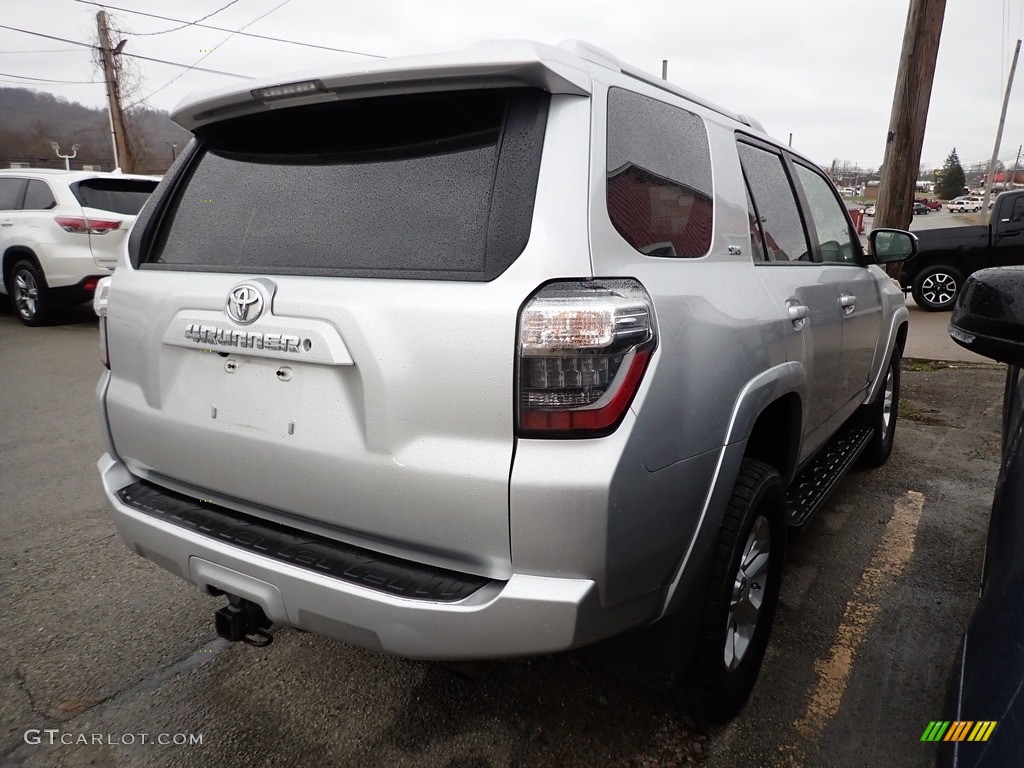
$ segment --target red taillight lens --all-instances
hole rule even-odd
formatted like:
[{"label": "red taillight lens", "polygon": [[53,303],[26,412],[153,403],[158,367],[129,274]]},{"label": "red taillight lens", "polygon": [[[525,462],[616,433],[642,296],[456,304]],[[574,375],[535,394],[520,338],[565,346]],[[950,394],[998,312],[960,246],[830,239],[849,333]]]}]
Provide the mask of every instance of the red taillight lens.
[{"label": "red taillight lens", "polygon": [[620,280],[560,282],[548,284],[530,299],[520,312],[517,402],[518,433],[523,436],[596,436],[613,431],[624,416],[641,382],[657,340],[651,298],[637,280]]},{"label": "red taillight lens", "polygon": [[121,220],[112,220],[66,216],[56,216],[55,221],[67,232],[77,234],[90,234],[101,235],[119,228],[122,222]]},{"label": "red taillight lens", "polygon": [[94,277],[84,279],[82,285],[82,289],[87,292],[95,291],[96,286],[99,278]]}]

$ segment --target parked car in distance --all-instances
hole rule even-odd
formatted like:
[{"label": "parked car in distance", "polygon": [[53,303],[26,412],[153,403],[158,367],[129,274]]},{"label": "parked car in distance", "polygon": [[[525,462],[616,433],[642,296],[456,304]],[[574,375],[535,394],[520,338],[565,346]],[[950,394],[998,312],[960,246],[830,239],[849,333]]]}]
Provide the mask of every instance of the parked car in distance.
[{"label": "parked car in distance", "polygon": [[[956,342],[976,353],[1008,365],[1002,412],[1002,459],[991,510],[979,601],[963,637],[950,678],[942,722],[971,724],[965,740],[942,740],[942,733],[935,734],[939,744],[938,765],[942,768],[972,768],[1017,765],[1024,750],[1024,657],[1020,651],[1024,629],[1024,606],[1019,597],[1024,589],[1024,373],[1024,266],[980,270],[969,277],[951,315],[950,334]],[[976,731],[986,740],[970,739]]]},{"label": "parked car in distance", "polygon": [[925,198],[918,198],[913,202],[917,203],[921,203],[927,206],[931,210],[942,210],[942,203],[938,201]]},{"label": "parked car in distance", "polygon": [[909,232],[877,228],[866,253],[836,188],[815,162],[765,134],[756,120],[725,110],[587,44],[501,41],[446,54],[333,65],[311,76],[271,78],[188,99],[171,116],[197,136],[135,223],[125,260],[96,296],[104,371],[98,390],[105,449],[97,467],[115,524],[131,550],[226,601],[213,618],[220,637],[266,644],[271,621],[406,657],[459,660],[544,654],[627,636],[633,644],[627,658],[663,665],[662,681],[681,680],[694,717],[719,722],[738,712],[756,681],[778,600],[788,529],[803,527],[854,462],[878,467],[892,451],[898,415],[900,363],[910,321],[903,295],[879,266],[912,257],[916,241]]},{"label": "parked car in distance", "polygon": [[968,275],[984,268],[1001,266],[1024,265],[1024,189],[1002,193],[996,198],[989,224],[938,228],[917,231],[918,249],[916,256],[905,263],[901,271],[900,282],[905,292],[910,292],[918,306],[929,311],[951,310],[958,292]]},{"label": "parked car in distance", "polygon": [[875,206],[876,205],[872,204],[867,206],[864,210],[864,215],[867,216],[873,217],[875,213]]},{"label": "parked car in distance", "polygon": [[0,292],[9,295],[16,313],[24,324],[34,326],[47,323],[56,307],[91,301],[98,280],[112,272],[137,214],[159,182],[158,178],[126,174],[45,169],[0,169],[0,257],[2,261]]},{"label": "parked car in distance", "polygon": [[947,205],[947,209],[951,212],[977,212],[981,210],[982,206],[982,199],[978,197],[968,196],[963,196],[952,199]]},{"label": "parked car in distance", "polygon": [[926,204],[919,202],[914,202],[913,207],[913,215],[925,215],[929,214],[931,209]]}]

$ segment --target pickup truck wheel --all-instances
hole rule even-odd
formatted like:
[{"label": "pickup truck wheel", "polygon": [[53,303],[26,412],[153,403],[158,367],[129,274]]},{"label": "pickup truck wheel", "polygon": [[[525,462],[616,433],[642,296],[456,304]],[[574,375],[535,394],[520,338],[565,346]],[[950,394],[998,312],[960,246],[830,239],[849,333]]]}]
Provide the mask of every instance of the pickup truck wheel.
[{"label": "pickup truck wheel", "polygon": [[744,459],[722,522],[695,660],[685,687],[691,715],[699,721],[711,724],[725,722],[742,708],[753,688],[765,653],[778,600],[786,535],[782,514],[782,488],[780,476],[774,468],[760,461]]},{"label": "pickup truck wheel", "polygon": [[899,404],[901,359],[900,351],[898,347],[893,352],[886,371],[883,386],[874,403],[870,403],[861,407],[859,416],[863,423],[874,428],[874,435],[860,456],[859,463],[867,467],[878,467],[887,462],[893,448]]},{"label": "pickup truck wheel", "polygon": [[951,309],[955,301],[959,289],[963,282],[963,276],[955,269],[939,265],[927,268],[921,271],[914,280],[911,291],[916,304],[921,308],[927,311],[942,311]]},{"label": "pickup truck wheel", "polygon": [[16,263],[10,273],[8,287],[14,309],[23,323],[28,326],[37,326],[45,324],[49,318],[50,304],[47,286],[41,273],[34,263],[26,259]]}]

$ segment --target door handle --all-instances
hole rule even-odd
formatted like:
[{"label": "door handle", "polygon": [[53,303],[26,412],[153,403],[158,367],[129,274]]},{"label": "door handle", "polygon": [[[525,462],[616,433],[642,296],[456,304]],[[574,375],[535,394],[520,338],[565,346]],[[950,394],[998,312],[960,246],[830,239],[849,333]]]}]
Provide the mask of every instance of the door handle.
[{"label": "door handle", "polygon": [[789,303],[787,307],[788,316],[792,323],[795,330],[801,330],[804,326],[810,313],[809,306],[793,303]]},{"label": "door handle", "polygon": [[855,310],[856,302],[856,296],[847,294],[842,294],[840,298],[840,304],[843,309],[844,314],[850,314]]}]

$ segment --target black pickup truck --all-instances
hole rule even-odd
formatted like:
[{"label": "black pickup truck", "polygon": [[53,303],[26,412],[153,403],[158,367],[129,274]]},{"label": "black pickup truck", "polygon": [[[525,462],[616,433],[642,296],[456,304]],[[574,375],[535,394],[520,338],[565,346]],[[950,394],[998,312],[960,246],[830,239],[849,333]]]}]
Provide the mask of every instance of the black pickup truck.
[{"label": "black pickup truck", "polygon": [[1024,265],[1024,190],[1003,192],[995,200],[989,225],[959,226],[918,231],[914,233],[918,238],[918,254],[904,264],[900,280],[903,291],[910,291],[918,307],[930,311],[950,310],[967,275],[984,268],[1017,265]]}]

